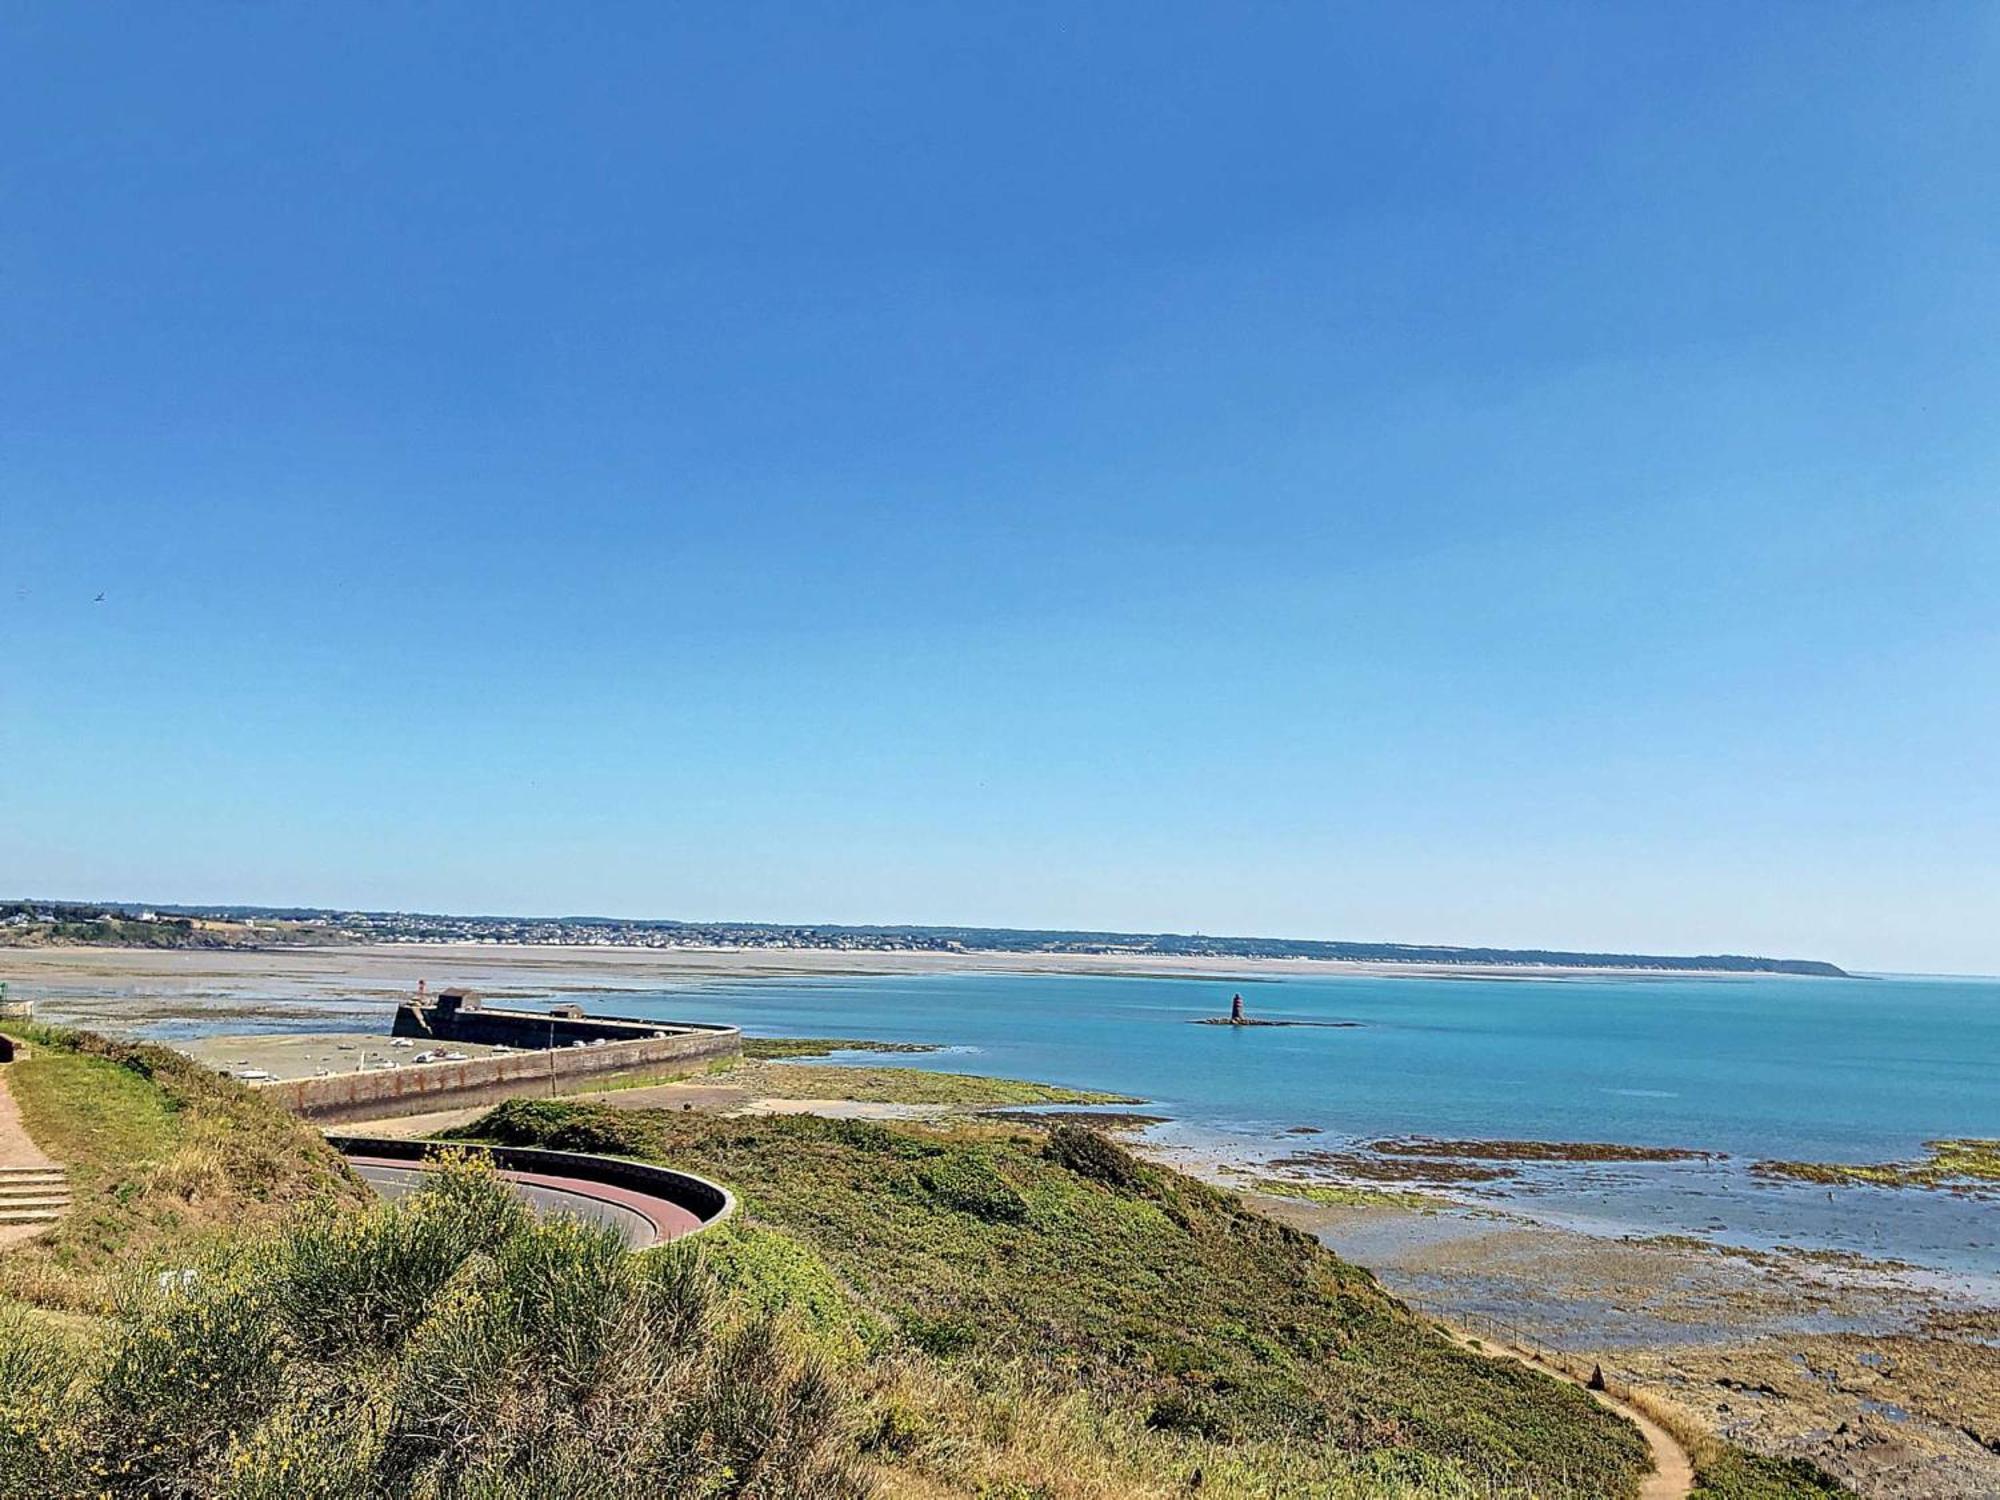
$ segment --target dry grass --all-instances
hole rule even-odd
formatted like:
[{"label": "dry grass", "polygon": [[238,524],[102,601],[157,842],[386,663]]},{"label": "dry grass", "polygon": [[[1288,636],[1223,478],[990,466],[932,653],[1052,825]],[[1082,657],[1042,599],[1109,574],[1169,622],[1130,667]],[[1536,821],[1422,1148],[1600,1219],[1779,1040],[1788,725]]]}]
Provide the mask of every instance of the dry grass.
[{"label": "dry grass", "polygon": [[907,1356],[876,1367],[867,1406],[872,1422],[862,1446],[875,1462],[872,1477],[883,1500],[988,1500],[1172,1500],[1194,1494],[1219,1500],[1528,1500],[1532,1492],[1475,1476],[1450,1461],[1427,1459],[1404,1452],[1355,1455],[1323,1442],[1257,1441],[1223,1444],[1149,1427],[1136,1413],[1050,1381],[1022,1365],[985,1361],[954,1365]]}]

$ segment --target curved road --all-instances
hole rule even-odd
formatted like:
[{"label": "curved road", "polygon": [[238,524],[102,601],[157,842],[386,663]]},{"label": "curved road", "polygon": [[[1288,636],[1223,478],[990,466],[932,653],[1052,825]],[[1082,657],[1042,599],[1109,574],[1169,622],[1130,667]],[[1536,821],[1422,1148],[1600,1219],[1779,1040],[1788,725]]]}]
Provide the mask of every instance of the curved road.
[{"label": "curved road", "polygon": [[[657,1196],[576,1178],[536,1172],[503,1169],[498,1173],[538,1215],[568,1214],[617,1229],[629,1248],[636,1250],[672,1240],[702,1227],[702,1221],[688,1210]],[[355,1154],[347,1158],[350,1167],[384,1197],[397,1198],[420,1186],[426,1170],[408,1162]]]}]

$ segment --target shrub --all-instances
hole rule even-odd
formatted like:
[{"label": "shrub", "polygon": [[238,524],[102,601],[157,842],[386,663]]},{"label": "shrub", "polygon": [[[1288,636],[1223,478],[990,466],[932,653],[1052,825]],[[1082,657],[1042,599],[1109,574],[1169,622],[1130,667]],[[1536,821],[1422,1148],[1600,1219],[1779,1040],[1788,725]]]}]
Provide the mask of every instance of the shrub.
[{"label": "shrub", "polygon": [[[782,1317],[836,1361],[847,1362],[883,1345],[887,1336],[882,1324],[859,1307],[820,1256],[799,1240],[780,1231],[747,1224],[739,1216],[702,1237],[700,1258],[735,1305],[759,1316]],[[692,1264],[692,1258],[680,1257],[680,1264]]]},{"label": "shrub", "polygon": [[412,1196],[395,1212],[318,1215],[294,1231],[285,1241],[283,1273],[275,1281],[283,1312],[301,1346],[314,1357],[335,1359],[360,1344],[378,1351],[391,1350],[431,1311],[440,1291],[470,1255],[487,1254],[524,1235],[531,1220],[518,1197],[497,1184],[484,1161],[447,1152],[422,1192]]},{"label": "shrub", "polygon": [[841,1500],[861,1494],[844,1409],[820,1362],[766,1316],[725,1325],[697,1253],[675,1247],[631,1256],[611,1231],[566,1220],[535,1222],[482,1161],[452,1160],[411,1197],[353,1216],[316,1218],[278,1237],[217,1255],[176,1275],[132,1281],[103,1339],[64,1346],[17,1324],[0,1328],[0,1498],[72,1493],[249,1500],[409,1496],[419,1500],[554,1500],[558,1497]]},{"label": "shrub", "polygon": [[936,1200],[950,1208],[990,1222],[1015,1223],[1026,1217],[1026,1203],[984,1157],[961,1151],[927,1163],[918,1171],[918,1180]]},{"label": "shrub", "polygon": [[1045,1153],[1051,1161],[1077,1174],[1122,1191],[1131,1191],[1143,1187],[1149,1179],[1148,1169],[1134,1156],[1099,1133],[1081,1126],[1065,1124],[1051,1130]]},{"label": "shrub", "polygon": [[91,1479],[83,1456],[64,1439],[77,1428],[82,1405],[70,1379],[76,1355],[54,1333],[30,1320],[19,1308],[0,1311],[0,1497],[82,1493]]},{"label": "shrub", "polygon": [[279,1395],[282,1366],[272,1282],[247,1258],[218,1259],[150,1283],[132,1283],[122,1301],[119,1328],[98,1378],[91,1445],[97,1462],[143,1493],[197,1494],[193,1479],[221,1452],[258,1424]]}]

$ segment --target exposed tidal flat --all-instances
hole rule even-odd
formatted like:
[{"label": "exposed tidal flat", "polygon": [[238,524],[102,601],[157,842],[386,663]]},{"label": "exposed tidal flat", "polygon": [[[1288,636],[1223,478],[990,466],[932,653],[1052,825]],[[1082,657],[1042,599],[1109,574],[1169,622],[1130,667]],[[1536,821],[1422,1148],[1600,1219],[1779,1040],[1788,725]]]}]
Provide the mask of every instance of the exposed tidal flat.
[{"label": "exposed tidal flat", "polygon": [[[756,1062],[713,1101],[785,1112],[826,1102],[909,1117],[955,1107],[1041,1108],[1034,1095],[984,1093],[942,1080],[917,1094],[879,1084],[883,1068],[986,1075],[1142,1100],[1145,1117],[1119,1121],[1146,1151],[1250,1193],[1416,1302],[1446,1315],[1490,1313],[1528,1325],[1762,1447],[1813,1454],[1874,1495],[1911,1497],[2000,1492],[2000,1206],[1977,1180],[1937,1185],[1925,1142],[2000,1138],[2000,984],[1984,981],[1378,972],[1315,963],[1111,965],[891,954],[644,954],[405,947],[260,954],[10,954],[7,978],[51,1018],[160,1036],[378,1028],[419,976],[525,1002],[570,997],[611,1013],[737,1022],[754,1033],[935,1044],[937,1051]],[[1223,1011],[1239,989],[1253,1016],[1323,1024],[1241,1029],[1184,1024]],[[1862,1171],[1776,1172],[1768,1163],[1857,1164]]]}]

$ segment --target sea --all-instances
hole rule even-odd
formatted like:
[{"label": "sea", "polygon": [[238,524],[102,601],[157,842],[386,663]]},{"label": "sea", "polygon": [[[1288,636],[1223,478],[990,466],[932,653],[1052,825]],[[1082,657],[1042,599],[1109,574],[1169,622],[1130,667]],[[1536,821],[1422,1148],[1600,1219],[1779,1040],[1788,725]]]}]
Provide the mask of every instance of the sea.
[{"label": "sea", "polygon": [[[1517,1176],[1451,1187],[1452,1194],[1542,1221],[1604,1234],[1679,1234],[1743,1248],[1846,1252],[1985,1279],[2000,1275],[2000,1196],[1773,1181],[1751,1170],[1760,1159],[1863,1163],[1919,1159],[1933,1137],[2000,1137],[2000,980],[1983,978],[1604,975],[1492,977],[1253,976],[1183,978],[956,972],[897,976],[716,980],[593,999],[594,1009],[653,1018],[735,1022],[749,1033],[936,1043],[938,1052],[904,1055],[850,1054],[836,1061],[993,1074],[1131,1094],[1168,1121],[1148,1132],[1157,1143],[1259,1164],[1306,1150],[1342,1152],[1388,1137],[1615,1143],[1709,1152],[1701,1161],[1510,1165]],[[1237,993],[1253,1019],[1334,1024],[1234,1028],[1193,1023],[1225,1013]]]}]

